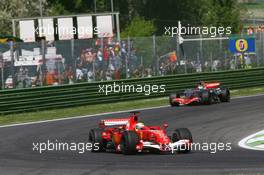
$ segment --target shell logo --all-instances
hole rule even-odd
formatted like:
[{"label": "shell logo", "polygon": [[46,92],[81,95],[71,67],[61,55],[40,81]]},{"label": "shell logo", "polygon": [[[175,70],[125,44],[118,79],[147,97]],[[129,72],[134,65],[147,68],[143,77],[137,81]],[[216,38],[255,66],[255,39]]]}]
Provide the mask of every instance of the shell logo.
[{"label": "shell logo", "polygon": [[247,40],[243,39],[240,39],[236,41],[235,46],[236,46],[236,50],[239,52],[243,52],[247,51],[248,47],[248,43]]}]

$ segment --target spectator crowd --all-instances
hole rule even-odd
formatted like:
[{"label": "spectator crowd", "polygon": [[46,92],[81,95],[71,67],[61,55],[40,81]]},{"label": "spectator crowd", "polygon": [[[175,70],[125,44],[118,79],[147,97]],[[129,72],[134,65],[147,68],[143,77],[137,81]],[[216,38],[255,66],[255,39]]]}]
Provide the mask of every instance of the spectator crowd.
[{"label": "spectator crowd", "polygon": [[[34,86],[47,85],[70,84],[77,82],[88,82],[112,80],[116,80],[128,78],[133,78],[150,77],[156,75],[168,75],[186,73],[194,73],[215,71],[224,70],[231,70],[243,68],[250,68],[255,66],[256,62],[256,55],[244,54],[246,55],[235,55],[213,56],[213,58],[209,58],[210,56],[199,58],[199,54],[195,54],[191,57],[186,56],[178,58],[176,51],[172,51],[162,56],[153,57],[152,52],[147,56],[142,57],[142,53],[146,50],[144,46],[142,46],[143,52],[138,52],[141,46],[135,44],[133,40],[127,41],[128,40],[117,41],[112,38],[100,38],[89,44],[85,43],[82,47],[78,47],[79,51],[74,60],[64,62],[64,56],[62,52],[60,57],[58,55],[52,59],[46,59],[46,67],[45,69],[35,65],[16,67],[15,76],[15,84],[16,88],[25,88]],[[6,77],[1,78],[1,84],[5,84],[6,88],[13,86],[12,77],[9,69],[4,68]]]},{"label": "spectator crowd", "polygon": [[[111,38],[106,38],[102,39],[97,39],[95,43],[94,47],[86,48],[82,49],[80,55],[76,61],[76,78],[77,82],[87,81],[89,82],[96,81],[113,80],[118,80],[122,78],[137,78],[141,77],[150,76],[151,72],[148,68],[144,69],[143,68],[140,58],[137,55],[136,50],[133,46],[133,40],[129,45],[127,41],[115,41]],[[72,69],[72,67],[68,67],[68,69]]]}]

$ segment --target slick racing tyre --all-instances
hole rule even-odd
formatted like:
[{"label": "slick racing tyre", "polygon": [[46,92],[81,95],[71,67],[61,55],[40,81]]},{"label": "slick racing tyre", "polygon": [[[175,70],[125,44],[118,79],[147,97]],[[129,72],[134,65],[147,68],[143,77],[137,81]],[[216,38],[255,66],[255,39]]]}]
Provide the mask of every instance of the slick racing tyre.
[{"label": "slick racing tyre", "polygon": [[[192,135],[190,131],[188,130],[190,129],[184,128],[180,128],[176,129],[173,133],[171,138],[172,140],[172,142],[176,142],[180,140],[190,140],[192,143]],[[186,153],[191,151],[190,147],[189,147],[185,145],[186,146],[184,146],[180,149],[178,149],[178,152],[182,152]]]},{"label": "slick racing tyre", "polygon": [[128,155],[136,154],[137,152],[136,146],[139,142],[139,138],[136,132],[132,131],[125,131],[122,136],[120,145],[121,151],[123,154]]},{"label": "slick racing tyre", "polygon": [[219,96],[221,102],[230,102],[230,92],[228,88],[221,88],[221,94]]},{"label": "slick racing tyre", "polygon": [[180,96],[180,95],[176,93],[177,94],[170,94],[169,99],[170,105],[173,106],[179,106],[179,103],[178,102],[174,102],[173,99],[181,97]]},{"label": "slick racing tyre", "polygon": [[102,152],[104,149],[104,142],[102,138],[102,130],[100,129],[91,129],[89,133],[89,142],[92,143],[92,150],[90,151],[95,152]]}]

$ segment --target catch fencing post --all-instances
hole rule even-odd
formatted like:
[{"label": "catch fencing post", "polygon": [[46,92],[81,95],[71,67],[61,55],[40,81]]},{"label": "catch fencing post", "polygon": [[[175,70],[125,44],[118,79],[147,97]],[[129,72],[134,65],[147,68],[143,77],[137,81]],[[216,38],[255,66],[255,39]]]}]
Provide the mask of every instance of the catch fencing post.
[{"label": "catch fencing post", "polygon": [[264,64],[264,32],[262,32],[260,34],[261,46],[261,50],[262,52],[261,51],[262,59],[262,67]]},{"label": "catch fencing post", "polygon": [[237,55],[235,55],[235,69],[238,69],[237,60]]},{"label": "catch fencing post", "polygon": [[[104,51],[108,52],[107,51],[109,50],[104,50],[104,40],[103,36],[101,36],[100,41],[100,46],[102,54],[103,59],[102,57],[103,60],[101,61],[105,62],[104,57]],[[95,70],[95,64],[94,66],[95,61],[93,61],[93,72],[94,76],[93,74],[94,80],[96,79],[96,76],[95,73],[96,75]],[[104,76],[107,70],[105,70],[104,71],[105,67],[103,67],[103,76]],[[101,80],[103,77],[102,78],[100,74],[99,77]],[[109,57],[108,60],[109,62]]]},{"label": "catch fencing post", "polygon": [[76,61],[74,51],[74,45],[75,47],[74,43],[74,39],[71,39],[71,60],[73,61],[71,61],[73,65],[72,68],[73,74],[73,78],[75,82],[77,82],[76,77]]},{"label": "catch fencing post", "polygon": [[11,41],[9,41],[10,50],[11,64],[11,72],[12,78],[13,88],[17,87],[16,86],[15,72],[14,57],[14,43],[11,39]]},{"label": "catch fencing post", "polygon": [[154,34],[152,38],[153,38],[153,56],[154,66],[155,74],[157,77],[158,73],[158,61],[156,53],[156,37]]},{"label": "catch fencing post", "polygon": [[127,79],[129,75],[127,74],[129,73],[128,70],[128,58],[130,61],[131,52],[131,48],[130,37],[128,37],[127,41],[128,39],[127,43],[128,41],[128,45],[127,48],[128,46],[128,51],[127,55],[125,59],[125,65],[126,73],[126,77]]},{"label": "catch fencing post", "polygon": [[[220,39],[219,42],[220,50],[219,48],[220,52],[220,53],[222,57],[222,52],[223,54],[222,49],[222,39]],[[220,38],[222,38],[222,35],[220,33]]]},{"label": "catch fencing post", "polygon": [[141,69],[142,69],[141,73],[141,77],[144,77],[144,71],[143,60],[143,56],[141,54],[140,58],[141,56]]},{"label": "catch fencing post", "polygon": [[213,60],[213,53],[211,51],[210,56],[210,72],[212,72]]},{"label": "catch fencing post", "polygon": [[16,36],[16,30],[15,25],[16,27],[15,22],[15,21],[16,20],[12,19],[12,30],[13,36]]},{"label": "catch fencing post", "polygon": [[184,73],[187,74],[188,73],[187,66],[188,60],[187,62],[187,58],[184,54],[183,58],[184,60]]},{"label": "catch fencing post", "polygon": [[1,82],[2,89],[3,91],[5,87],[3,86],[5,85],[4,80],[4,64],[3,55],[1,51],[0,53],[0,57],[1,71],[1,80],[2,84]]},{"label": "catch fencing post", "polygon": [[116,13],[116,26],[117,38],[120,43],[120,30],[119,17],[119,13]]},{"label": "catch fencing post", "polygon": [[224,67],[224,70],[229,69],[227,66],[229,64],[226,64],[227,59],[228,55],[226,49],[224,52],[224,64],[222,70]]},{"label": "catch fencing post", "polygon": [[[259,50],[257,46],[256,48],[257,43],[258,33],[254,33],[255,41],[255,46],[256,60],[257,67],[259,67],[259,59],[260,61],[259,57],[260,55],[258,53]],[[250,55],[248,52],[247,59],[251,60],[250,59]],[[251,63],[252,65],[252,62]]]},{"label": "catch fencing post", "polygon": [[45,46],[46,42],[44,37],[41,37],[41,49],[42,61],[43,63],[41,67],[42,67],[40,74],[41,75],[41,79],[40,83],[41,81],[41,85],[42,87],[44,83],[45,85],[46,71],[47,70],[46,67],[45,50],[46,48]]},{"label": "catch fencing post", "polygon": [[[200,40],[201,38],[200,43],[200,53],[199,58],[200,56],[199,60],[200,64],[203,65],[203,48],[202,35],[200,35]],[[202,69],[202,67],[201,65],[201,69]],[[203,72],[203,70],[201,70],[202,72]]]}]

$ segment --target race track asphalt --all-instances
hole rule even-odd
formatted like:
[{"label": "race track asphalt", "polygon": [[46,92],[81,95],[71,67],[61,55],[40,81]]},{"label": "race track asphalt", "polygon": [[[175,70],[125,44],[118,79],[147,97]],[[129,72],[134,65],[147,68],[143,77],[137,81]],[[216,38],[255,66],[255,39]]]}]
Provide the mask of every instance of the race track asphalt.
[{"label": "race track asphalt", "polygon": [[112,114],[100,116],[27,125],[0,128],[0,175],[42,175],[46,174],[53,175],[65,175],[116,174],[134,175],[149,174],[230,174],[264,174],[264,151],[247,150],[237,146],[238,141],[247,136],[264,128],[264,96],[257,96],[245,98],[234,99],[229,103],[225,103],[208,106],[165,107],[157,109],[145,110],[141,112],[141,118],[146,125],[160,125],[166,121],[169,125],[168,131],[169,133],[175,128],[182,127],[186,127],[190,129],[193,135],[194,141],[201,143],[205,142],[210,143],[216,142],[231,143],[232,151],[219,151],[213,154],[208,151],[194,151],[188,154],[163,155],[155,154],[141,154],[129,156],[113,153],[92,153],[88,151],[82,154],[69,151],[45,152],[41,154],[32,150],[32,143],[41,142],[45,142],[48,140],[58,140],[62,142],[88,142],[88,133],[91,128],[97,127],[98,121],[104,118],[126,117],[129,113]]}]

